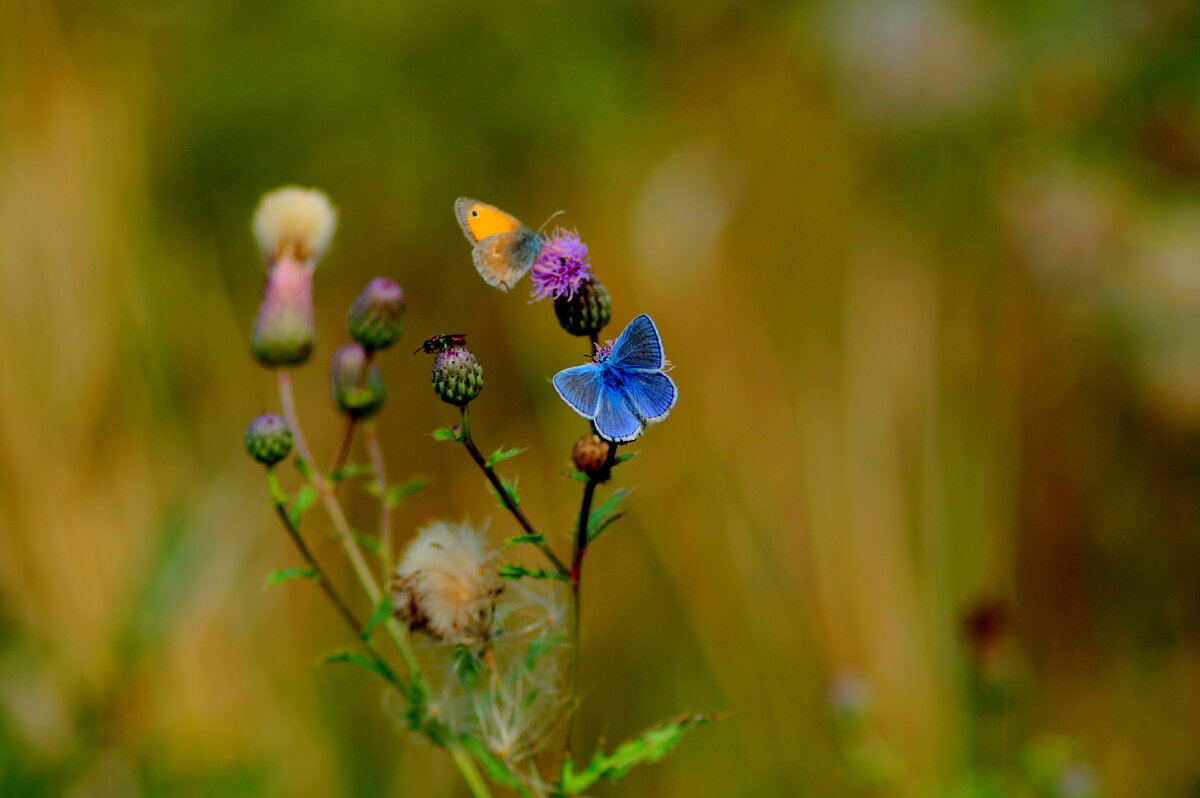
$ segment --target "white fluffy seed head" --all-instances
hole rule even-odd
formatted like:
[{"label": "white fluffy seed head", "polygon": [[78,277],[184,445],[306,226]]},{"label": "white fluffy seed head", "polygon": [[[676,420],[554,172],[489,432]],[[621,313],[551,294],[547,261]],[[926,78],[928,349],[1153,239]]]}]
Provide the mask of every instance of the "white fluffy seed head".
[{"label": "white fluffy seed head", "polygon": [[445,642],[471,644],[488,640],[491,634],[496,600],[503,586],[495,571],[494,557],[489,553],[484,536],[468,524],[434,522],[424,528],[408,546],[395,572],[393,606],[396,614],[412,628],[426,631]]},{"label": "white fluffy seed head", "polygon": [[337,213],[326,194],[318,190],[289,186],[264,194],[253,215],[253,231],[265,259],[271,263],[289,250],[298,260],[316,262],[326,253],[337,225]]}]

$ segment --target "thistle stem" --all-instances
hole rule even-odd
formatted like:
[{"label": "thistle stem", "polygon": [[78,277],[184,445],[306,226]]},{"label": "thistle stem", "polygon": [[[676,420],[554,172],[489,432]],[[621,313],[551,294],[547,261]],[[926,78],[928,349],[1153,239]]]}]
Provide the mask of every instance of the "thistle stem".
[{"label": "thistle stem", "polygon": [[[326,511],[331,520],[361,586],[375,608],[382,600],[383,594],[354,538],[350,525],[330,483],[321,472],[307,445],[296,414],[290,373],[285,369],[277,370],[281,406],[293,436],[297,450],[309,466],[311,481],[321,498]],[[404,631],[393,616],[385,624],[410,674],[419,673],[419,664],[409,645]]]},{"label": "thistle stem", "polygon": [[[342,438],[335,459],[330,467],[330,473],[334,474],[345,465],[350,452],[358,420],[354,417],[348,415]],[[358,387],[361,391],[365,386],[368,374],[375,354],[374,350],[366,350],[358,376]]]},{"label": "thistle stem", "polygon": [[[572,564],[569,574],[571,589],[571,604],[569,630],[569,654],[568,695],[573,701],[577,694],[578,675],[580,656],[580,647],[581,585],[583,561],[587,549],[590,517],[596,488],[600,483],[594,476],[589,476],[583,491],[573,548]],[[610,442],[604,465],[598,473],[607,479],[615,460],[618,443]],[[570,754],[571,724],[567,730],[566,749]]]},{"label": "thistle stem", "polygon": [[370,643],[363,639],[363,628],[344,599],[331,582],[303,539],[297,526],[288,515],[285,504],[287,499],[280,486],[274,468],[268,467],[268,480],[272,503],[289,537],[308,566],[323,591],[331,603],[349,627],[355,637],[360,639],[363,648],[385,675],[392,685],[403,692],[403,686],[400,680]]},{"label": "thistle stem", "polygon": [[[502,504],[515,518],[528,536],[542,538],[514,501],[507,488],[499,478],[494,469],[482,455],[471,437],[469,415],[467,406],[460,407],[462,417],[461,440],[474,461],[485,474],[492,485]],[[543,538],[541,542],[535,543],[561,575],[565,576],[569,573],[567,567],[557,556]]]},{"label": "thistle stem", "polygon": [[[347,553],[362,588],[376,607],[382,599],[382,592],[366,564],[330,482],[321,474],[301,429],[296,411],[290,372],[285,369],[276,369],[281,408],[293,435],[296,450],[309,465],[310,483],[315,487]],[[468,786],[474,798],[491,798],[491,794],[475,763],[461,746],[454,742],[446,744],[447,749]],[[422,679],[420,665],[407,639],[405,631],[393,615],[384,623],[403,661],[410,680]]]},{"label": "thistle stem", "polygon": [[363,427],[363,437],[374,474],[374,480],[380,503],[379,527],[380,554],[382,577],[385,582],[390,578],[393,565],[393,518],[394,508],[387,496],[388,485],[385,462],[379,439],[377,426],[374,421],[368,421]]}]

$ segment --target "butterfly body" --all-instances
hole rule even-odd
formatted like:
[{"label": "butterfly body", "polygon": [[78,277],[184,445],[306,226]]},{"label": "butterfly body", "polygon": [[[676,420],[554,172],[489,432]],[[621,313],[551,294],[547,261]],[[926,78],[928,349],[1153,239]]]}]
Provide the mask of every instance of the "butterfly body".
[{"label": "butterfly body", "polygon": [[459,334],[439,334],[433,336],[424,342],[421,346],[414,350],[413,354],[424,351],[427,354],[435,354],[455,346],[465,346],[466,342],[465,335]]},{"label": "butterfly body", "polygon": [[578,413],[592,421],[598,436],[612,442],[627,443],[639,437],[647,425],[664,419],[677,402],[678,389],[666,372],[667,364],[658,332],[649,316],[643,314],[630,322],[608,351],[599,353],[596,362],[566,369],[554,376],[553,383],[560,396]]},{"label": "butterfly body", "polygon": [[464,234],[473,246],[472,258],[477,270],[486,282],[502,290],[508,290],[529,271],[546,241],[545,236],[532,230],[511,215],[491,205],[469,198],[459,198],[455,203],[456,217]]}]

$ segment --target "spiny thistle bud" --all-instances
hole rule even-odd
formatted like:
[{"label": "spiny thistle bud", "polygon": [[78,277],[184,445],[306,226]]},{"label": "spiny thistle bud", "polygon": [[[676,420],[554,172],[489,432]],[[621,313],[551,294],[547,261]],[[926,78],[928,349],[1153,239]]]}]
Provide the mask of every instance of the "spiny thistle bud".
[{"label": "spiny thistle bud", "polygon": [[611,298],[604,285],[592,276],[587,276],[580,283],[577,291],[571,296],[557,297],[554,302],[555,313],[562,328],[572,335],[581,336],[590,336],[599,333],[610,320],[612,312]]},{"label": "spiny thistle bud", "polygon": [[367,357],[362,347],[354,343],[341,346],[334,353],[331,364],[331,395],[339,410],[354,418],[361,418],[372,414],[380,408],[386,396],[386,390],[379,370],[373,363],[367,368],[366,363]]},{"label": "spiny thistle bud", "polygon": [[446,642],[468,644],[483,642],[490,638],[496,600],[504,585],[495,572],[494,557],[487,551],[485,538],[469,525],[434,522],[420,531],[407,548],[395,572],[392,595],[393,611],[410,629],[424,631]]},{"label": "spiny thistle bud", "polygon": [[351,308],[348,318],[350,336],[366,350],[385,350],[401,338],[404,328],[405,296],[400,286],[392,280],[384,278],[375,278],[366,285]]},{"label": "spiny thistle bud", "polygon": [[598,482],[608,481],[612,467],[606,467],[609,450],[609,443],[596,435],[588,435],[579,439],[575,444],[572,455],[572,459],[577,470]]},{"label": "spiny thistle bud", "polygon": [[268,413],[256,417],[250,424],[245,435],[244,444],[250,455],[258,462],[269,467],[284,459],[291,451],[293,439],[291,431],[282,417]]},{"label": "spiny thistle bud", "polygon": [[445,402],[462,407],[478,396],[484,385],[482,367],[472,352],[464,346],[454,346],[437,353],[430,376],[435,393]]},{"label": "spiny thistle bud", "polygon": [[252,351],[256,359],[265,366],[274,368],[300,365],[307,361],[314,347],[316,330],[312,299],[312,271],[310,267],[286,255],[272,264],[267,279],[263,298],[252,333]]}]

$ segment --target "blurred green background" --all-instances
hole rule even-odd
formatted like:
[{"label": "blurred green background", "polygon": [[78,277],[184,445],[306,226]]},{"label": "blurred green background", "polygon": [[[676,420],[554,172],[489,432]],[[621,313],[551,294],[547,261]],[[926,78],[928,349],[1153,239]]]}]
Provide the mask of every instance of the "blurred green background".
[{"label": "blurred green background", "polygon": [[[310,442],[330,454],[341,428],[326,396],[325,358],[343,338],[347,304],[372,275],[397,278],[410,297],[409,335],[381,364],[392,392],[381,429],[393,474],[424,474],[432,485],[399,510],[404,535],[431,517],[491,519],[494,540],[514,533],[464,453],[426,434],[455,418],[428,390],[428,359],[406,354],[432,332],[467,332],[489,381],[472,414],[480,446],[530,445],[505,471],[519,476],[528,511],[563,547],[580,491],[561,475],[582,425],[550,389],[548,377],[586,352],[558,328],[549,307],[483,285],[451,213],[458,195],[491,201],[536,226],[552,212],[580,231],[615,302],[614,330],[642,311],[658,321],[682,396],[669,421],[649,432],[618,480],[637,487],[628,517],[589,556],[580,738],[617,740],[679,710],[732,712],[689,737],[674,756],[596,794],[720,796],[1025,794],[1030,772],[1044,771],[1038,795],[1187,796],[1200,788],[1200,6],[1185,0],[1049,0],[962,4],[941,0],[438,3],[14,0],[0,9],[0,795],[29,796],[463,796],[450,762],[388,720],[376,685],[356,672],[311,663],[345,641],[337,619],[307,583],[261,589],[266,573],[295,559],[271,517],[260,472],[240,450],[246,421],[277,406],[270,375],[251,361],[247,341],[264,274],[247,225],[260,193],[288,182],[324,188],[342,212],[333,250],[315,277],[322,347],[297,379]],[[869,687],[871,710],[862,727],[829,718],[829,684],[843,713]]]}]

